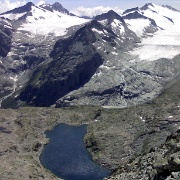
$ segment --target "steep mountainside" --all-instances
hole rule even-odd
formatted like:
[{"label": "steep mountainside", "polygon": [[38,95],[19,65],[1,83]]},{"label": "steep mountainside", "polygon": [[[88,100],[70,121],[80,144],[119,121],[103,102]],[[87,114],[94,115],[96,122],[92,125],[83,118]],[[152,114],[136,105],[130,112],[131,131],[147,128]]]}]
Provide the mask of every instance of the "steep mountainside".
[{"label": "steep mountainside", "polygon": [[0,14],[0,17],[4,17],[9,19],[13,21],[15,26],[20,30],[31,32],[31,33],[41,35],[47,35],[48,33],[52,33],[56,35],[57,36],[61,36],[66,34],[67,32],[67,28],[71,27],[72,26],[81,24],[87,22],[88,20],[74,16],[71,15],[62,5],[58,3],[54,3],[53,5],[46,4],[38,6],[36,6],[32,3],[30,2],[23,6],[7,12]]},{"label": "steep mountainside", "polygon": [[52,5],[48,4],[44,4],[40,5],[40,7],[49,11],[54,12],[52,11],[57,11],[65,14],[69,14],[70,15],[69,11],[63,7],[60,3],[56,2]]},{"label": "steep mountainside", "polygon": [[[111,10],[90,20],[77,17],[71,14],[59,3],[51,5],[45,4],[37,7],[32,3],[27,3],[26,5],[0,15],[0,74],[0,107],[9,108],[21,107],[15,110],[0,108],[0,138],[2,139],[0,149],[0,179],[58,179],[44,168],[39,161],[39,156],[44,146],[48,141],[44,134],[45,130],[53,128],[57,123],[64,123],[74,125],[87,124],[87,133],[84,139],[87,148],[91,153],[95,161],[114,172],[108,179],[131,179],[178,180],[180,168],[179,140],[180,118],[180,45],[180,12],[169,6],[160,6],[150,3],[140,8],[127,9],[122,16]],[[49,106],[47,107],[24,107],[20,106]]]},{"label": "steep mountainside", "polygon": [[3,107],[16,107],[24,105],[45,106],[56,105],[56,107],[75,105],[96,105],[125,107],[150,101],[160,93],[164,86],[164,83],[179,75],[180,60],[179,59],[180,41],[179,24],[180,12],[166,6],[162,7],[151,3],[139,8],[134,8],[126,10],[122,17],[112,10],[96,17],[92,21],[71,15],[61,4],[57,3],[51,5],[45,4],[38,7],[31,3],[28,3],[24,6],[7,12],[0,15],[2,17],[11,19],[12,26],[15,30],[11,39],[12,43],[11,50],[6,57],[1,57],[2,65],[2,77],[9,83],[3,85],[1,99]]},{"label": "steep mountainside", "polygon": [[[24,101],[28,102],[29,105],[42,106],[49,106],[53,104],[58,98],[63,96],[71,91],[80,87],[87,83],[96,71],[99,66],[103,63],[103,60],[96,50],[92,44],[96,41],[96,37],[91,29],[95,26],[99,26],[100,29],[107,28],[103,27],[95,21],[92,21],[91,23],[80,29],[71,37],[67,39],[57,41],[55,45],[53,50],[50,55],[54,60],[48,64],[41,67],[35,71],[32,77],[31,82],[20,95],[20,99]],[[111,31],[112,35],[114,35]]]},{"label": "steep mountainside", "polygon": [[[52,5],[48,5],[52,8],[48,10],[36,6],[32,3],[28,3],[21,7],[12,10],[2,14],[0,19],[1,23],[0,36],[2,37],[1,46],[0,52],[2,57],[0,57],[1,66],[0,73],[1,71],[1,76],[0,80],[1,84],[0,91],[0,102],[9,97],[16,91],[22,88],[32,74],[33,70],[41,64],[51,61],[51,59],[49,55],[52,50],[55,43],[60,37],[57,35],[67,34],[72,32],[79,28],[78,26],[71,28],[69,27],[73,25],[78,25],[87,21],[87,20],[81,18],[75,17],[67,13],[63,7],[58,2]],[[54,21],[51,21],[53,17]]]},{"label": "steep mountainside", "polygon": [[0,57],[6,57],[11,48],[12,38],[13,29],[12,26],[11,22],[3,18],[0,18],[0,40],[1,38],[0,45]]},{"label": "steep mountainside", "polygon": [[[180,44],[178,38],[180,35],[178,30],[179,22],[179,12],[170,9],[166,7],[161,7],[154,4],[147,4],[141,8],[134,8],[125,12],[123,17],[127,28],[129,28],[140,37],[140,41],[136,40],[131,42],[136,42],[133,49],[126,48],[125,39],[132,39],[133,36],[124,38],[123,34],[118,35],[121,40],[122,44],[118,44],[109,50],[109,47],[104,48],[111,53],[103,56],[105,60],[102,66],[99,67],[98,70],[91,80],[83,87],[76,91],[71,92],[66,96],[60,99],[57,103],[58,108],[65,101],[67,105],[86,104],[90,104],[114,106],[120,106],[122,107],[149,101],[154,97],[158,95],[163,87],[164,82],[167,80],[172,79],[179,74],[179,56]],[[103,19],[108,16],[105,13],[102,18],[98,17],[102,23],[107,22]],[[125,53],[117,48],[127,49]],[[110,23],[106,23],[106,26],[111,28],[110,21]],[[121,27],[124,24],[121,18]],[[100,46],[104,46],[103,42]],[[169,18],[167,17],[169,13]],[[100,48],[98,44],[98,48]]]},{"label": "steep mountainside", "polygon": [[[88,82],[97,71],[97,70],[104,60],[108,61],[108,55],[116,55],[116,48],[123,53],[128,50],[132,49],[138,39],[132,31],[127,28],[125,24],[121,25],[119,19],[121,20],[121,17],[114,12],[111,11],[108,13],[109,17],[108,21],[112,21],[112,24],[115,20],[119,21],[119,26],[125,29],[121,39],[121,34],[115,34],[114,29],[108,28],[94,20],[77,31],[74,35],[69,38],[64,40],[60,40],[55,44],[54,49],[50,55],[54,60],[45,67],[40,67],[36,72],[32,78],[31,84],[20,94],[19,99],[33,105],[38,106],[48,106],[54,104],[57,99],[62,97],[73,90],[78,89]],[[36,94],[38,91],[41,95],[41,97]],[[115,52],[111,53],[110,52],[112,48]],[[28,95],[30,95],[28,101],[27,99]],[[65,102],[61,105],[67,105]],[[87,62],[82,64],[81,61]],[[104,43],[104,47],[102,46]],[[34,92],[34,88],[36,89]]]}]

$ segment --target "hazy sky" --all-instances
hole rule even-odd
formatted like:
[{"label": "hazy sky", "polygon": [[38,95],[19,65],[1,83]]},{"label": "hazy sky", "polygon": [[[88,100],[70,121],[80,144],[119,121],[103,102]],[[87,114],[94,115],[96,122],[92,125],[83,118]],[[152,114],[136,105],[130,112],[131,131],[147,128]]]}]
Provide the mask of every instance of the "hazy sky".
[{"label": "hazy sky", "polygon": [[[38,4],[40,1],[44,1],[47,3],[52,4],[55,2],[60,2],[65,8],[69,10],[73,10],[79,7],[91,8],[94,7],[98,6],[109,7],[116,7],[120,9],[125,10],[129,8],[136,7],[140,7],[147,3],[152,2],[159,5],[170,5],[175,8],[179,10],[180,10],[180,0],[149,0],[151,1],[145,0],[31,0],[34,4]],[[28,2],[30,1],[28,0],[0,0],[0,12],[15,8],[15,7],[23,5]]]},{"label": "hazy sky", "polygon": [[[145,0],[61,0],[57,2],[59,2],[65,7],[70,10],[76,8],[80,6],[89,7],[101,6],[118,7],[122,9],[132,8],[133,7],[142,6],[147,3],[152,2],[156,4],[163,5],[170,5],[176,8],[178,7],[180,10],[180,0],[149,0],[151,1]],[[46,2],[51,3],[58,1],[56,0],[46,0]],[[36,2],[37,2],[37,0],[33,1]]]}]

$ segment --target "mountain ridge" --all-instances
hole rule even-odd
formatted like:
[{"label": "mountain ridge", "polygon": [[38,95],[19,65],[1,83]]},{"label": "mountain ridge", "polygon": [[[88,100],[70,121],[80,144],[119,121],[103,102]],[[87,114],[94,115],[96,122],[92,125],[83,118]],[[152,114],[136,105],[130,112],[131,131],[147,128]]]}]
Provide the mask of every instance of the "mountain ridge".
[{"label": "mountain ridge", "polygon": [[[49,5],[41,5],[46,8],[37,7],[30,3],[27,4],[33,8],[29,12],[31,16],[22,14],[27,17],[22,20],[19,13],[12,22],[16,30],[13,34],[12,39],[12,46],[10,51],[2,61],[4,67],[8,67],[5,73],[3,69],[4,76],[12,85],[16,84],[16,90],[11,98],[19,105],[25,104],[41,106],[49,106],[55,104],[57,107],[66,105],[91,104],[124,107],[148,101],[157,95],[163,87],[163,83],[172,78],[178,74],[177,70],[174,66],[169,64],[168,57],[171,57],[173,62],[179,67],[178,61],[174,58],[178,53],[179,44],[174,38],[177,32],[178,22],[178,13],[166,7],[161,7],[154,4],[147,4],[141,8],[135,8],[127,10],[122,17],[112,10],[97,16],[94,20],[81,19],[77,17],[64,13],[60,12],[63,8],[61,4]],[[93,58],[94,54],[100,60],[97,64],[93,61],[87,66],[84,64],[89,56]],[[52,91],[51,95],[43,100],[40,95],[47,96],[46,87],[49,87],[49,92]],[[164,61],[163,67],[165,70],[162,78],[160,68]],[[166,49],[167,54],[161,53],[163,48]],[[80,74],[87,74],[87,76],[83,79]],[[164,14],[172,12],[167,18]],[[56,21],[50,22],[54,16]],[[87,68],[92,63],[92,69]],[[66,22],[67,26],[63,24],[59,22]],[[67,81],[71,81],[76,83],[67,83]],[[6,18],[7,13],[4,13],[4,18]],[[155,40],[161,38],[160,42]],[[84,53],[89,49],[89,53]],[[153,48],[158,49],[153,52]],[[39,99],[35,104],[35,99]],[[164,24],[160,23],[163,19]],[[54,82],[58,85],[53,86]],[[72,26],[74,21],[76,25]],[[171,41],[167,38],[174,39]],[[172,55],[171,49],[174,50]],[[83,48],[85,52],[81,52]],[[62,79],[66,76],[66,80]],[[37,92],[41,89],[41,93]],[[168,44],[170,42],[175,44]],[[157,62],[150,62],[155,60]],[[166,67],[170,65],[169,69]],[[26,103],[26,96],[28,99]],[[69,68],[66,64],[69,64]],[[135,87],[132,83],[135,83]]]}]

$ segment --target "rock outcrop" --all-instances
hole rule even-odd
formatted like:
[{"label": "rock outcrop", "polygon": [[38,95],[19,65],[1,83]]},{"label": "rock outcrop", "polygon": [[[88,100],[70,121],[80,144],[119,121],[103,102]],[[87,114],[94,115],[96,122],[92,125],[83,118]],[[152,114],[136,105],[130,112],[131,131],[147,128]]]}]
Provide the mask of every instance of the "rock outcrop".
[{"label": "rock outcrop", "polygon": [[11,48],[12,39],[13,29],[10,21],[7,20],[3,18],[0,18],[0,40],[1,38],[0,45],[0,57],[6,57]]},{"label": "rock outcrop", "polygon": [[180,130],[177,131],[177,132],[167,137],[166,141],[161,147],[157,148],[152,148],[149,153],[136,157],[130,161],[124,166],[120,167],[114,174],[118,174],[113,177],[109,178],[106,179],[111,180],[130,180],[128,179],[139,180],[141,179],[146,180],[176,180],[180,179]]}]

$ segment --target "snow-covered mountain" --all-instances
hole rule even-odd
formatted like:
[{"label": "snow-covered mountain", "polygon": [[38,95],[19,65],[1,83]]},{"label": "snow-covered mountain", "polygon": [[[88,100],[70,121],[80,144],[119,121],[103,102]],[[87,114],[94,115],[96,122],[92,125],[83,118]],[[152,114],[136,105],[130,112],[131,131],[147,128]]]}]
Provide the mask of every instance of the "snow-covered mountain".
[{"label": "snow-covered mountain", "polygon": [[55,3],[51,5],[49,4],[42,4],[38,6],[49,11],[54,12],[59,12],[70,15],[74,15],[70,13],[69,12],[69,11],[63,7],[60,3],[56,2]]},{"label": "snow-covered mountain", "polygon": [[36,6],[32,3],[27,3],[26,5],[7,12],[0,15],[0,33],[8,46],[5,50],[5,54],[0,56],[1,68],[1,79],[4,85],[0,87],[3,106],[8,108],[11,103],[17,107],[22,105],[49,106],[54,104],[58,107],[72,105],[85,104],[124,107],[149,101],[160,93],[165,82],[171,79],[179,74],[180,62],[179,58],[180,46],[179,42],[180,34],[178,28],[180,25],[180,12],[168,6],[161,7],[154,4],[147,4],[140,8],[134,8],[126,10],[121,16],[112,10],[97,16],[93,20],[76,17],[58,3],[52,5],[46,4]]},{"label": "snow-covered mountain", "polygon": [[[163,7],[150,3],[140,8],[134,8],[130,10],[124,12],[124,16],[125,22],[129,25],[128,27],[133,31],[140,37],[145,36],[150,36],[147,38],[142,39],[142,42],[139,47],[132,52],[132,55],[136,55],[136,60],[156,60],[160,58],[173,58],[174,56],[179,54],[180,47],[180,43],[179,39],[180,35],[180,31],[178,30],[180,26],[180,13],[176,10],[173,9],[166,6]],[[167,52],[165,53],[162,52]]]},{"label": "snow-covered mountain", "polygon": [[43,4],[38,7],[33,4],[33,3],[30,2],[25,5],[21,7],[15,9],[4,13],[0,15],[0,17],[3,17],[11,20],[17,22],[15,23],[21,26],[18,26],[18,30],[22,30],[30,32],[34,34],[47,35],[48,33],[52,33],[56,35],[57,36],[61,36],[66,34],[67,32],[67,28],[77,25],[82,24],[88,21],[89,20],[85,19],[74,16],[67,11],[62,5],[58,3],[54,3],[53,5],[45,4]]},{"label": "snow-covered mountain", "polygon": [[96,16],[95,19],[96,20],[106,27],[112,30],[115,34],[121,38],[122,38],[122,40],[128,37],[129,38],[133,38],[137,36],[127,27],[127,25],[122,17],[112,10],[111,10],[106,13],[104,13],[101,15]]}]

